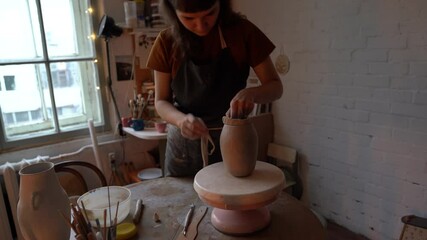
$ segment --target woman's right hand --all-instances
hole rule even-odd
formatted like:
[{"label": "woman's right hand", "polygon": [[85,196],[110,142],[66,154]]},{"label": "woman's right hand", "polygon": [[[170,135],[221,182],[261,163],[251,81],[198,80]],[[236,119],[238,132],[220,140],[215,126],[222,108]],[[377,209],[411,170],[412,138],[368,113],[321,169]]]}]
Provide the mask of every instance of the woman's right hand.
[{"label": "woman's right hand", "polygon": [[195,116],[191,114],[187,114],[180,122],[179,120],[178,126],[181,130],[181,134],[186,138],[193,140],[199,139],[203,136],[207,134],[208,134],[208,129],[207,127],[201,118],[195,117]]}]

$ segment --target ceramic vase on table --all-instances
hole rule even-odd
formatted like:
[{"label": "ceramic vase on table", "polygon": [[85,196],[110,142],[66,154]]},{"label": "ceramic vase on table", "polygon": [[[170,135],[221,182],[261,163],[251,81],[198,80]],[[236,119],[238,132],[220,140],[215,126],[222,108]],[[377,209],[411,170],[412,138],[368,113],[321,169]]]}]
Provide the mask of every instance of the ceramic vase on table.
[{"label": "ceramic vase on table", "polygon": [[61,216],[61,211],[69,221],[71,213],[70,204],[67,194],[61,186],[54,170],[54,164],[50,162],[41,162],[24,167],[19,172],[20,177],[19,200],[17,207],[17,211],[19,226],[23,236],[26,239],[39,239],[48,240],[69,239],[70,235],[70,228],[63,216]]},{"label": "ceramic vase on table", "polygon": [[234,119],[224,116],[223,121],[224,125],[220,137],[220,142],[221,152],[225,168],[229,173],[236,177],[245,177],[250,175],[253,171],[256,164],[258,152],[258,138],[256,130],[252,122],[251,118],[243,119]]}]

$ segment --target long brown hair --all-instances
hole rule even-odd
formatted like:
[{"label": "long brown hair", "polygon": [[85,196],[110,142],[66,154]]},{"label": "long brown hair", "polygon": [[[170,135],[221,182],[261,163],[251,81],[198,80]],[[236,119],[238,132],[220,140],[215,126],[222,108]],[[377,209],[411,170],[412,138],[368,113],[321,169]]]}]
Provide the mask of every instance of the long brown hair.
[{"label": "long brown hair", "polygon": [[160,9],[167,22],[171,25],[173,37],[176,39],[175,44],[181,51],[181,57],[192,56],[197,56],[201,53],[202,49],[198,36],[185,28],[179,20],[175,11],[177,10],[185,12],[197,12],[206,10],[210,8],[218,1],[220,2],[220,11],[218,16],[217,23],[225,26],[235,23],[237,19],[242,18],[239,14],[233,11],[231,5],[231,0],[160,0]]}]

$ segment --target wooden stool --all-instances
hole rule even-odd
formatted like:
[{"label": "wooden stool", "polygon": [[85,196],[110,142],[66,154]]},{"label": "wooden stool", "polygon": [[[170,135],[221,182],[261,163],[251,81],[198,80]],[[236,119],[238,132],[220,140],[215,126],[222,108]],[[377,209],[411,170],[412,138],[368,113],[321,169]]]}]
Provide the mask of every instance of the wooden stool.
[{"label": "wooden stool", "polygon": [[243,235],[252,233],[260,230],[266,227],[270,221],[270,213],[266,206],[276,200],[285,183],[285,178],[283,172],[277,167],[271,164],[265,162],[257,161],[254,172],[249,176],[241,178],[235,177],[227,172],[222,162],[209,165],[198,172],[195,177],[193,186],[200,199],[207,204],[214,207],[211,216],[211,222],[216,229],[226,234],[237,235]]}]

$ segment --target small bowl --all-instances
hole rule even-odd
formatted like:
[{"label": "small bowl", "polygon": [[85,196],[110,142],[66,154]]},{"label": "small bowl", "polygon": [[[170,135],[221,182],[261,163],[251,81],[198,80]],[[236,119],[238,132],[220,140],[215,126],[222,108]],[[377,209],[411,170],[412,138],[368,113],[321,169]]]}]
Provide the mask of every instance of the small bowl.
[{"label": "small bowl", "polygon": [[[105,187],[98,188],[91,190],[79,197],[77,201],[78,205],[82,208],[82,203],[83,203],[89,220],[92,226],[96,226],[96,219],[98,219],[102,227],[104,227],[104,209],[107,209],[106,227],[110,227],[110,211],[111,213],[111,219],[114,223],[115,213],[116,215],[117,202],[119,202],[117,217],[117,224],[121,223],[127,216],[130,212],[131,194],[130,190],[128,188],[119,186],[111,186]],[[108,191],[109,189],[110,203],[110,209],[109,211]]]}]

